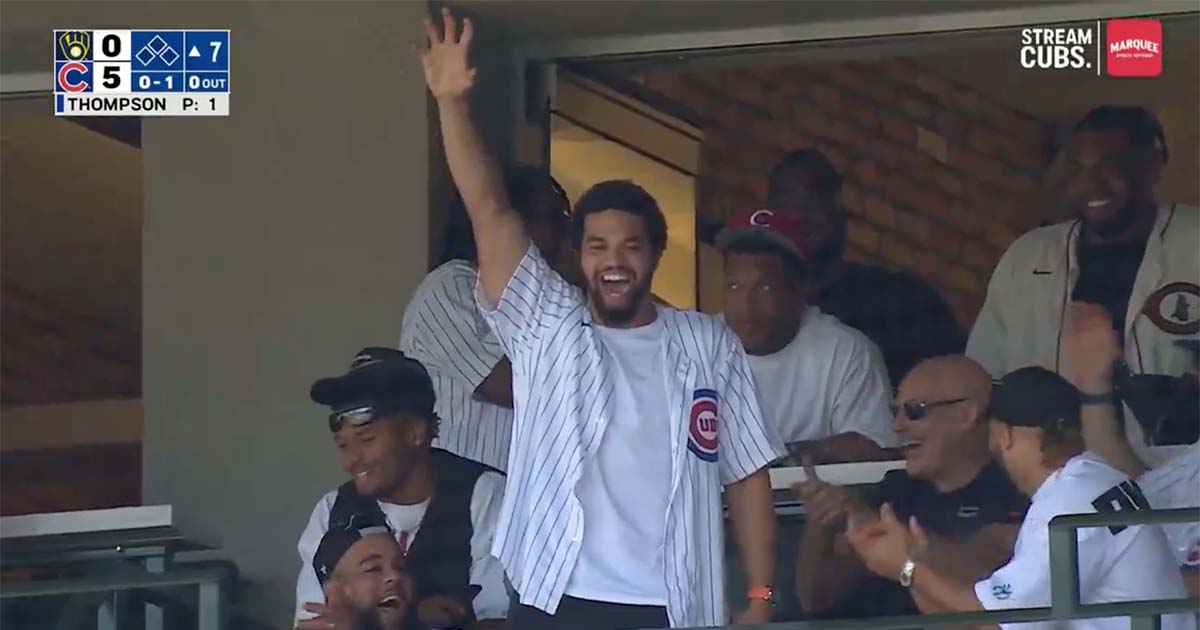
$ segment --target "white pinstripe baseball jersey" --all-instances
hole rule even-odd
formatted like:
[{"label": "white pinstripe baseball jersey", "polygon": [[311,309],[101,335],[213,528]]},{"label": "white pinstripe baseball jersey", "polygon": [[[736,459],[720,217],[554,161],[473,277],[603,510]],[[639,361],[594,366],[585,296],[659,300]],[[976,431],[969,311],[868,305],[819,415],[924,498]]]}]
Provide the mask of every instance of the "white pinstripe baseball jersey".
[{"label": "white pinstripe baseball jersey", "polygon": [[512,410],[475,399],[474,392],[504,355],[503,348],[483,318],[472,295],[477,276],[476,270],[466,261],[452,260],[431,271],[418,286],[404,313],[399,349],[425,366],[431,378],[436,396],[435,410],[440,417],[439,434],[433,445],[463,457],[489,465],[502,471],[507,469],[513,415]]},{"label": "white pinstripe baseball jersey", "polygon": [[[585,458],[596,451],[613,408],[613,379],[606,375],[606,350],[594,330],[584,295],[556,274],[531,244],[494,309],[477,290],[484,315],[495,330],[513,364],[515,415],[508,484],[493,547],[522,603],[554,614],[577,560],[584,527],[583,512],[575,491]],[[746,477],[786,453],[777,435],[764,423],[744,353],[733,332],[711,316],[659,306],[657,313],[664,327],[667,409],[675,411],[670,450],[671,476],[664,549],[668,614],[673,627],[719,625],[727,623],[723,577],[724,542],[720,486]],[[637,484],[637,471],[630,471],[628,479],[611,482]]]}]

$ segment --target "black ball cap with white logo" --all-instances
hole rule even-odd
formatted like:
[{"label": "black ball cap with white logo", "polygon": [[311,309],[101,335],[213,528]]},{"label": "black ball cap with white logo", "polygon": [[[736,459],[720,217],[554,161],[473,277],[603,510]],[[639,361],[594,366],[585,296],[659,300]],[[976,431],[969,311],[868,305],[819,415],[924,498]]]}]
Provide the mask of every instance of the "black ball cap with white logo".
[{"label": "black ball cap with white logo", "polygon": [[383,347],[368,347],[359,352],[351,363],[349,371],[341,376],[323,378],[314,382],[310,389],[310,397],[316,403],[327,406],[335,413],[361,407],[370,407],[381,412],[406,412],[421,416],[433,416],[435,396],[430,377],[422,364],[397,350]]},{"label": "black ball cap with white logo", "polygon": [[1080,427],[1082,403],[1079,390],[1058,374],[1040,367],[1025,367],[1009,373],[993,386],[990,403],[990,417],[1011,425],[1056,430]]},{"label": "black ball cap with white logo", "polygon": [[365,513],[354,513],[345,523],[331,523],[330,528],[323,536],[314,554],[312,564],[321,586],[325,583],[336,568],[341,559],[353,545],[365,536],[373,534],[392,533],[386,522],[376,515]]}]

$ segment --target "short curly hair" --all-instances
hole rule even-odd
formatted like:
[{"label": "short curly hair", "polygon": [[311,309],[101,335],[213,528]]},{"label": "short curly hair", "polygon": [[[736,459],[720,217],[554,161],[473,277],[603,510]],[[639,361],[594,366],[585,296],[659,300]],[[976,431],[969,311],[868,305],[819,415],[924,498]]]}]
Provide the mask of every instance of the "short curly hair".
[{"label": "short curly hair", "polygon": [[571,233],[573,246],[579,250],[582,245],[585,220],[588,215],[608,210],[620,210],[639,217],[643,223],[648,240],[655,251],[660,253],[665,249],[667,242],[667,225],[665,217],[656,200],[646,190],[629,180],[609,180],[598,183],[586,191],[576,203],[571,215]]}]

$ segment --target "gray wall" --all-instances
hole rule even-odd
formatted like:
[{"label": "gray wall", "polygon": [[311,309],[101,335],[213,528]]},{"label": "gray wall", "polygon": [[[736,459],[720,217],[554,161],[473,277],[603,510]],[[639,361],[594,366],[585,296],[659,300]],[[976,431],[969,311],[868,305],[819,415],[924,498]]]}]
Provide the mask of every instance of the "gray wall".
[{"label": "gray wall", "polygon": [[328,3],[261,3],[230,12],[233,114],[228,120],[151,120],[145,126],[146,216],[144,231],[144,400],[147,417],[144,453],[144,501],[173,503],[187,531],[218,541],[250,581],[249,605],[274,620],[285,620],[294,599],[295,541],[317,496],[342,480],[322,413],[306,399],[313,378],[344,368],[354,352],[365,345],[392,345],[398,337],[402,307],[424,271],[427,248],[427,199],[426,97],[418,63],[407,50],[425,7],[418,3],[369,3],[344,8]]},{"label": "gray wall", "polygon": [[52,27],[216,27],[232,29],[231,117],[151,120],[144,124],[145,202],[144,245],[144,502],[174,504],[177,522],[187,534],[220,546],[249,580],[241,610],[277,627],[289,624],[297,560],[294,543],[317,496],[342,479],[321,411],[307,401],[307,388],[314,378],[345,367],[354,351],[367,344],[393,344],[398,337],[402,309],[425,270],[428,246],[428,188],[427,102],[419,65],[407,47],[419,37],[425,3],[5,3],[3,29],[50,33]]}]

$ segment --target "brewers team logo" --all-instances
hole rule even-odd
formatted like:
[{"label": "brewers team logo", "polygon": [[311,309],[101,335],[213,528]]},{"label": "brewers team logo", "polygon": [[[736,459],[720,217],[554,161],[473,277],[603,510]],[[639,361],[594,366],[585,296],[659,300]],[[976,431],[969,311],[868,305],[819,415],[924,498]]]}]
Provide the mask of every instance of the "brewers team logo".
[{"label": "brewers team logo", "polygon": [[700,459],[714,463],[718,457],[718,401],[716,392],[708,389],[698,389],[694,391],[689,423],[689,436],[688,449]]},{"label": "brewers team logo", "polygon": [[91,33],[84,31],[64,31],[59,35],[57,43],[64,58],[70,61],[79,61],[88,59],[88,53],[91,47]]},{"label": "brewers team logo", "polygon": [[1175,282],[1162,287],[1148,297],[1143,308],[1144,314],[1157,326],[1166,333],[1174,335],[1194,335],[1200,332],[1200,287],[1193,283]]}]

